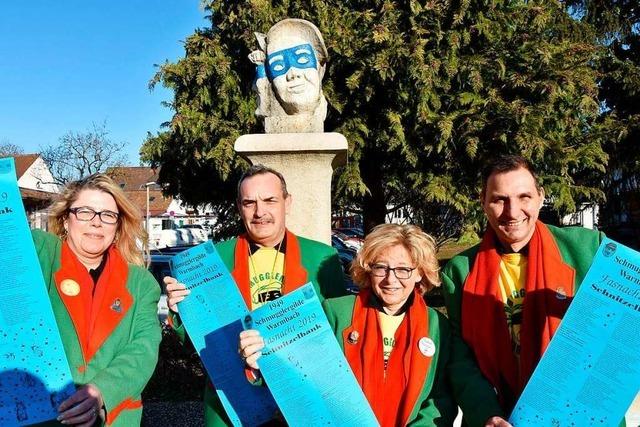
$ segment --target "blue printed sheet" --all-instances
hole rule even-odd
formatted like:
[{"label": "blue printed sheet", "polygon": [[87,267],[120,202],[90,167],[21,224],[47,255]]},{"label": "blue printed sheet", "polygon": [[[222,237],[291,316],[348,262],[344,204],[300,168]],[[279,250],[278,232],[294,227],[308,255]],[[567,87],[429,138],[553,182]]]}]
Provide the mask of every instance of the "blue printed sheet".
[{"label": "blue printed sheet", "polygon": [[14,162],[11,158],[0,159],[0,226],[3,236],[0,246],[0,293],[2,300],[0,307],[0,426],[28,425],[54,419],[58,416],[57,406],[76,391],[45,285],[29,228],[17,183]]},{"label": "blue printed sheet", "polygon": [[640,253],[609,239],[604,239],[587,274],[560,325],[519,400],[510,418],[510,422],[516,427],[527,426],[551,426],[555,427],[574,426],[618,426],[640,387]]},{"label": "blue printed sheet", "polygon": [[334,336],[311,283],[298,289],[253,311],[244,321],[244,329],[258,329],[266,342],[258,362],[261,371],[288,424],[292,426],[327,425],[378,426],[377,421]]},{"label": "blue printed sheet", "polygon": [[267,388],[253,385],[246,379],[243,362],[237,353],[239,335],[242,330],[242,320],[249,312],[232,277],[210,241],[173,256],[171,263],[172,274],[191,291],[190,295],[178,304],[180,317],[192,342],[200,357],[231,421],[234,425],[255,426],[270,420],[277,411],[277,406]]}]

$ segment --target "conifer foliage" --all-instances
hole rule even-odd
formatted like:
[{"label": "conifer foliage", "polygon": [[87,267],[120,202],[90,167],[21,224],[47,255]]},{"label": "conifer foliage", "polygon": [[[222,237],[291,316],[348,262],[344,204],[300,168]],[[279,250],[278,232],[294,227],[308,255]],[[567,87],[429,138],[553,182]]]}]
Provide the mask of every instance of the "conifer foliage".
[{"label": "conifer foliage", "polygon": [[604,180],[604,186],[606,201],[600,208],[600,225],[611,237],[640,250],[640,151],[637,144],[640,139],[640,5],[637,0],[577,0],[570,2],[571,7],[582,16],[583,21],[594,27],[603,50],[597,62],[599,74],[599,97],[602,107],[601,121],[603,129],[611,135],[605,147],[610,156],[608,171]]},{"label": "conifer foliage", "polygon": [[[257,106],[251,88],[254,70],[246,55],[257,47],[253,31],[266,32],[272,24],[288,16],[312,20],[322,31],[330,55],[323,88],[330,107],[324,130],[344,133],[349,143],[349,163],[335,175],[335,203],[362,209],[367,229],[385,220],[385,215],[396,207],[409,208],[417,222],[442,235],[456,235],[462,227],[478,229],[481,219],[478,203],[480,169],[487,158],[502,152],[522,154],[539,166],[545,187],[557,212],[571,211],[578,200],[602,196],[593,178],[603,171],[608,158],[602,149],[606,134],[597,121],[599,114],[597,75],[592,63],[598,51],[591,27],[569,15],[558,1],[487,0],[321,1],[252,0],[248,1],[209,1],[204,6],[210,14],[211,27],[197,30],[185,43],[186,56],[177,62],[163,64],[150,84],[162,84],[174,90],[174,116],[161,133],[149,136],[142,149],[143,159],[163,166],[161,179],[187,202],[226,204],[233,200],[237,175],[247,164],[233,153],[233,142],[241,134],[262,132],[253,112]],[[457,230],[434,230],[429,219],[441,216]]]}]

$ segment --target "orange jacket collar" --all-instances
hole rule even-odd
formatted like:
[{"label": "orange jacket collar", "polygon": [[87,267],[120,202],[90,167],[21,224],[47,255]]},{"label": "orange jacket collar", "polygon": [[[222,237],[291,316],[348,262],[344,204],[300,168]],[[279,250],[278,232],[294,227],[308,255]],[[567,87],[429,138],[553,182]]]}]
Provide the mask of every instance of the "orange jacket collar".
[{"label": "orange jacket collar", "polygon": [[[286,238],[286,251],[284,265],[284,280],[282,294],[286,294],[295,290],[301,286],[307,283],[308,277],[307,272],[302,265],[300,246],[295,235],[286,229],[285,240]],[[237,285],[248,308],[251,309],[251,305],[250,284],[248,259],[249,255],[249,242],[246,234],[243,234],[238,237],[234,251],[234,266],[232,274]]]},{"label": "orange jacket collar", "polygon": [[429,325],[427,307],[421,295],[416,290],[414,300],[395,335],[396,343],[388,362],[385,380],[382,340],[378,323],[378,309],[371,304],[371,289],[363,289],[356,298],[352,318],[352,324],[343,331],[343,339],[345,355],[377,418],[383,427],[402,425],[406,424],[424,387],[432,357],[423,355],[418,349],[418,342],[427,336]]},{"label": "orange jacket collar", "polygon": [[556,330],[574,294],[574,269],[565,263],[553,236],[545,225],[538,221],[529,245],[527,273],[521,334],[520,365],[513,354],[503,302],[499,293],[498,278],[501,259],[497,250],[498,240],[491,227],[485,233],[472,268],[464,284],[462,303],[462,336],[475,353],[480,369],[498,391],[498,397],[505,408],[510,409],[521,392]]},{"label": "orange jacket collar", "polygon": [[110,248],[106,265],[96,285],[95,291],[92,296],[93,282],[86,268],[77,258],[65,240],[62,246],[61,261],[61,267],[55,274],[56,288],[70,316],[80,343],[85,362],[88,364],[100,347],[114,330],[130,308],[133,300],[126,287],[126,283],[128,275],[128,265],[114,246]]}]

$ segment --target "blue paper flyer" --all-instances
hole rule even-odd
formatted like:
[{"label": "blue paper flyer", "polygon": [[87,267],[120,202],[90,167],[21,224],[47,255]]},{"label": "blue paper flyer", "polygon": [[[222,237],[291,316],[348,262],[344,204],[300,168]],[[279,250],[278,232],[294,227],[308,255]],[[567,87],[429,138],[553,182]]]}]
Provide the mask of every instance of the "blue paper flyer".
[{"label": "blue paper flyer", "polygon": [[245,329],[258,329],[265,340],[265,347],[258,361],[262,375],[278,404],[289,426],[327,426],[378,426],[377,420],[365,397],[342,352],[326,318],[312,284],[308,284],[278,299],[261,306],[244,319]]},{"label": "blue paper flyer", "polygon": [[245,377],[244,364],[237,351],[239,335],[242,330],[242,320],[249,312],[235,282],[216,251],[212,243],[209,241],[176,255],[172,258],[171,267],[174,276],[190,290],[191,294],[178,304],[180,317],[192,342],[200,357],[231,421],[236,426],[255,426],[270,420],[277,411],[277,406],[267,388],[252,385]]},{"label": "blue paper flyer", "polygon": [[0,249],[0,292],[2,299],[0,306],[0,426],[28,425],[55,419],[58,414],[57,407],[75,391],[69,367],[41,271],[17,183],[13,158],[0,159],[0,229],[3,233]]},{"label": "blue paper flyer", "polygon": [[509,420],[515,427],[526,426],[618,426],[640,388],[640,253],[609,239],[605,239],[600,246],[591,266],[575,297],[519,400]]}]

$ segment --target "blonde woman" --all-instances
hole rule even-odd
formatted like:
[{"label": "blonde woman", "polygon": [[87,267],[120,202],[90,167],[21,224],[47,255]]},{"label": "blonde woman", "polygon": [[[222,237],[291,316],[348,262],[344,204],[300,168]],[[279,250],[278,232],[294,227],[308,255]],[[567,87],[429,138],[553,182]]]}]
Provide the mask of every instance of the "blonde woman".
[{"label": "blonde woman", "polygon": [[82,180],[69,183],[57,201],[50,207],[49,228],[52,234],[34,230],[33,237],[51,302],[77,391],[60,405],[58,420],[67,425],[89,426],[107,424],[117,426],[140,425],[142,410],[141,393],[152,374],[156,364],[161,333],[157,316],[157,306],[160,290],[159,285],[143,265],[143,252],[137,242],[147,242],[146,233],[142,227],[140,210],[128,200],[123,192],[106,174],[94,174]]},{"label": "blonde woman", "polygon": [[449,328],[446,319],[436,311],[426,305],[423,298],[424,292],[439,284],[438,267],[433,239],[416,226],[410,225],[385,224],[377,227],[365,238],[364,244],[352,265],[352,277],[361,289],[358,295],[325,300],[323,307],[346,357],[380,424],[384,427],[412,425],[451,426],[457,412],[445,379],[445,371],[449,355]]}]

